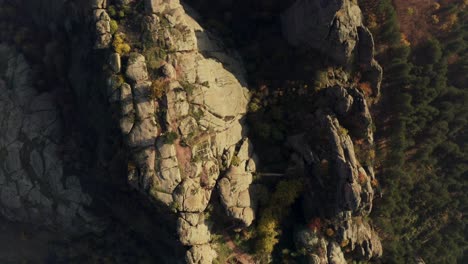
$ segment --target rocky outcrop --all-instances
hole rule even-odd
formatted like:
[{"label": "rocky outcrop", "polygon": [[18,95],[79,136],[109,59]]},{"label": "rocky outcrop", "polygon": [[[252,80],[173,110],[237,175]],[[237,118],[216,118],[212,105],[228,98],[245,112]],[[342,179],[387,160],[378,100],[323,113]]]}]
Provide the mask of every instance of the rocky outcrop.
[{"label": "rocky outcrop", "polygon": [[93,0],[92,6],[93,10],[93,15],[96,35],[96,39],[95,43],[94,48],[99,49],[103,49],[109,47],[112,40],[111,30],[110,23],[111,19],[108,14],[105,8],[107,7],[107,1],[103,0]]},{"label": "rocky outcrop", "polygon": [[91,202],[90,196],[83,192],[80,182],[79,175],[64,172],[68,168],[75,165],[67,163],[64,159],[64,147],[73,142],[66,142],[63,133],[63,124],[58,106],[56,105],[53,92],[38,92],[34,87],[32,81],[32,70],[23,56],[5,44],[0,44],[0,128],[2,132],[0,136],[0,212],[2,216],[10,220],[74,232],[81,232],[95,229],[96,219],[85,209]]},{"label": "rocky outcrop", "polygon": [[306,219],[310,219],[312,228],[305,230],[299,231],[296,240],[299,248],[305,248],[309,255],[309,263],[346,263],[344,253],[353,255],[353,259],[367,260],[380,257],[382,253],[382,247],[379,237],[365,218],[369,215],[372,209],[374,194],[374,189],[377,185],[373,169],[373,141],[372,120],[365,96],[355,85],[346,72],[340,69],[330,68],[317,93],[309,116],[304,117],[307,121],[305,133],[289,137],[288,144],[299,158],[292,159],[290,163],[299,168],[304,168],[307,185],[311,187],[306,191],[304,199],[304,212]]},{"label": "rocky outcrop", "polygon": [[[249,94],[245,84],[242,66],[236,54],[224,49],[215,37],[204,30],[187,12],[194,12],[177,1],[147,0],[145,4],[147,13],[142,20],[142,32],[133,32],[145,40],[145,48],[139,53],[132,53],[122,59],[126,64],[119,63],[115,54],[110,54],[109,63],[113,72],[109,79],[108,97],[111,103],[117,105],[120,127],[131,153],[128,169],[128,179],[132,186],[154,199],[171,208],[178,214],[178,233],[181,243],[190,247],[186,256],[187,263],[210,263],[216,255],[210,245],[211,233],[204,219],[204,214],[217,184],[227,214],[242,226],[249,226],[254,218],[254,211],[251,207],[249,189],[255,169],[251,144],[245,137],[242,118],[246,114]],[[163,50],[166,55],[155,58],[151,53]]]},{"label": "rocky outcrop", "polygon": [[325,1],[321,0],[298,0],[288,9],[282,15],[283,34],[291,45],[302,48],[309,48],[317,50],[330,57],[333,61],[342,66],[347,65],[356,64],[362,68],[362,72],[366,77],[366,81],[371,83],[371,85],[374,90],[372,96],[377,98],[380,94],[380,86],[382,79],[382,69],[378,63],[374,60],[374,43],[372,35],[369,31],[363,24],[362,13],[356,1],[346,0]]}]

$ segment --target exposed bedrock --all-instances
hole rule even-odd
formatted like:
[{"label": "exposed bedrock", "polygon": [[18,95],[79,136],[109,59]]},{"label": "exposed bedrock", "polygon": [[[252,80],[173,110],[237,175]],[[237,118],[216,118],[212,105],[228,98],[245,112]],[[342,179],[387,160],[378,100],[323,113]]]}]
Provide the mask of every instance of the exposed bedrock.
[{"label": "exposed bedrock", "polygon": [[0,44],[0,111],[0,145],[0,211],[3,216],[15,222],[32,223],[36,225],[72,232],[80,232],[93,230],[97,227],[95,218],[85,209],[91,202],[91,197],[82,190],[79,174],[66,173],[65,170],[81,165],[70,160],[70,154],[63,149],[76,143],[64,137],[62,116],[56,103],[54,91],[48,92],[38,92],[34,87],[32,81],[32,70],[22,54],[17,53],[15,49],[5,44]]},{"label": "exposed bedrock", "polygon": [[373,170],[374,150],[373,136],[371,127],[372,121],[369,110],[361,92],[348,83],[332,81],[333,86],[326,87],[320,92],[310,115],[306,117],[308,129],[302,134],[289,137],[288,144],[299,158],[292,159],[293,166],[305,168],[305,176],[308,187],[304,195],[303,209],[305,217],[318,226],[322,224],[326,226],[327,234],[320,232],[320,227],[316,230],[305,229],[298,233],[297,244],[299,248],[305,248],[309,254],[310,263],[345,263],[343,253],[352,254],[355,259],[367,260],[380,257],[382,253],[382,247],[377,234],[368,222],[367,217],[371,212],[374,195],[377,184]]},{"label": "exposed bedrock", "polygon": [[[204,219],[204,213],[210,202],[213,190],[218,186],[222,203],[228,215],[241,226],[249,226],[254,218],[254,211],[251,206],[249,188],[255,168],[251,144],[246,137],[246,128],[243,120],[250,97],[247,89],[242,64],[236,53],[225,49],[216,37],[205,30],[194,20],[194,12],[176,1],[149,1],[145,2],[146,14],[142,21],[141,37],[149,44],[143,52],[129,54],[124,65],[119,60],[119,55],[112,54],[109,61],[115,75],[109,77],[108,101],[118,106],[120,127],[131,153],[128,169],[128,180],[135,188],[173,209],[178,215],[178,233],[180,241],[190,248],[185,259],[190,263],[210,263],[217,255],[210,245],[211,233]],[[154,63],[146,51],[157,48],[169,51],[167,55],[157,58],[158,67],[152,74],[148,63]],[[154,96],[156,85],[163,88],[162,97]],[[124,83],[116,85],[114,76],[124,76]]]}]

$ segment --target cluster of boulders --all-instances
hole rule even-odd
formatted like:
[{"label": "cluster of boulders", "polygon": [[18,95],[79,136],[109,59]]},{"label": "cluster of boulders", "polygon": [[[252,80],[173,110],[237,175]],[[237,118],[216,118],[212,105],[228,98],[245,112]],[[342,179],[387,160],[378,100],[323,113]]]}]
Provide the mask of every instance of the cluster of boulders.
[{"label": "cluster of boulders", "polygon": [[60,111],[55,101],[53,91],[47,92],[38,92],[34,87],[32,81],[32,70],[22,55],[16,52],[15,48],[0,43],[0,118],[0,152],[0,214],[10,220],[74,232],[80,232],[93,229],[97,221],[85,209],[91,202],[89,195],[83,192],[78,175],[64,172],[67,165],[64,159],[64,147],[67,145],[63,136],[63,126]]},{"label": "cluster of boulders", "polygon": [[[249,226],[254,218],[254,211],[251,206],[249,188],[256,168],[251,145],[245,137],[245,129],[241,119],[246,113],[249,96],[242,67],[235,54],[226,50],[187,13],[178,1],[149,0],[144,2],[147,13],[142,20],[142,30],[139,34],[149,50],[154,47],[167,51],[166,55],[159,58],[157,73],[149,73],[148,60],[145,56],[145,50],[139,53],[134,52],[123,58],[118,54],[112,52],[107,63],[113,72],[109,77],[108,88],[109,101],[117,106],[121,131],[131,152],[128,169],[128,179],[132,186],[178,213],[178,234],[180,242],[189,247],[186,257],[187,263],[211,263],[217,254],[210,245],[211,237],[209,221],[204,217],[213,192],[217,185],[227,214],[241,226]],[[161,99],[154,95],[157,88],[164,89]]]}]

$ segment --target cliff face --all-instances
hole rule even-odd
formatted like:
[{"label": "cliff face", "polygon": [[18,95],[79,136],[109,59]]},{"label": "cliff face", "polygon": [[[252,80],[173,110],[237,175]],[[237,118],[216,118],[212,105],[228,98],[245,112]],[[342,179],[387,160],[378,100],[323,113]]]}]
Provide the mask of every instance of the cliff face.
[{"label": "cliff face", "polygon": [[[255,156],[245,120],[250,94],[242,61],[236,52],[225,47],[220,39],[199,24],[201,19],[195,11],[175,0],[116,1],[94,0],[86,3],[53,1],[54,9],[67,10],[65,18],[51,17],[70,51],[66,56],[66,81],[80,124],[82,136],[74,137],[67,126],[68,111],[57,103],[63,94],[59,88],[37,91],[28,63],[10,41],[0,44],[0,58],[4,61],[0,68],[0,128],[5,131],[0,137],[0,213],[9,220],[44,226],[69,234],[106,233],[115,217],[149,244],[153,235],[161,234],[160,240],[152,243],[169,245],[178,255],[180,246],[166,240],[178,240],[186,248],[185,259],[186,263],[212,263],[221,249],[212,244],[212,224],[222,220],[209,218],[209,205],[220,203],[227,218],[240,230],[255,224],[257,199],[251,184],[261,157]],[[283,33],[291,45],[303,49],[315,49],[330,57],[332,62],[326,71],[312,104],[306,109],[300,134],[288,135],[287,145],[291,150],[289,166],[302,169],[306,187],[303,196],[303,214],[308,219],[325,219],[334,235],[325,235],[313,228],[299,230],[294,234],[297,247],[305,249],[310,263],[346,263],[344,255],[363,260],[380,257],[382,250],[378,236],[366,219],[371,210],[376,179],[373,170],[373,138],[372,121],[367,100],[378,99],[382,70],[373,57],[373,42],[371,34],[362,24],[360,8],[351,1],[313,1],[299,0],[282,15]],[[351,77],[350,69],[354,66],[362,73],[362,82],[370,82],[370,90],[362,90]],[[73,156],[73,147],[82,143],[79,138],[86,138],[85,156],[90,154],[89,160],[82,160],[82,156]],[[33,17],[36,24],[44,24],[47,12]],[[166,226],[174,228],[176,235],[164,230]],[[129,186],[141,195],[130,194]],[[105,206],[107,215],[98,213]],[[117,4],[128,9],[115,10]],[[151,221],[158,223],[161,227],[153,227]],[[122,198],[128,206],[118,204]],[[121,19],[119,24],[114,20],[118,15]],[[128,194],[127,198],[116,197]]]},{"label": "cliff face", "polygon": [[[141,192],[173,209],[178,215],[178,233],[181,243],[190,247],[186,258],[189,263],[210,263],[217,253],[209,247],[210,232],[203,213],[210,202],[211,195],[218,182],[222,202],[227,214],[243,226],[249,226],[254,218],[249,189],[255,167],[252,150],[244,131],[245,127],[241,120],[246,113],[249,96],[241,63],[236,56],[224,50],[222,44],[207,32],[187,13],[178,1],[145,1],[145,14],[141,21],[142,32],[127,33],[145,42],[145,47],[140,51],[121,56],[117,53],[110,54],[109,59],[113,72],[109,79],[108,95],[111,103],[117,106],[121,130],[131,154],[128,170],[128,182]],[[95,13],[102,13],[96,25],[98,33],[96,48],[108,46],[107,36],[100,31],[102,21],[108,21],[105,9],[95,9]],[[167,55],[154,58],[155,49],[167,51]],[[112,81],[123,75],[124,82],[117,85]],[[122,60],[127,62],[121,68]]]},{"label": "cliff face", "polygon": [[[374,192],[377,182],[374,174],[373,165],[375,155],[372,124],[367,98],[378,98],[383,71],[373,57],[374,46],[371,34],[363,25],[361,11],[357,5],[351,1],[303,1],[295,2],[282,16],[283,32],[290,44],[303,48],[315,49],[330,56],[332,66],[328,68],[317,88],[321,89],[307,117],[307,125],[302,134],[290,137],[289,142],[292,148],[301,158],[295,160],[295,166],[305,167],[308,186],[305,196],[304,213],[313,219],[328,219],[329,227],[333,234],[324,235],[312,230],[303,230],[298,233],[297,243],[305,248],[309,254],[311,263],[346,263],[343,252],[367,260],[380,257],[382,253],[382,247],[377,234],[365,219],[371,211]],[[370,84],[370,90],[365,91],[357,87],[348,69],[357,66],[362,73],[370,72],[365,78]]]},{"label": "cliff face", "polygon": [[1,130],[5,132],[0,136],[0,148],[2,152],[0,169],[1,209],[2,215],[13,221],[28,222],[51,227],[57,227],[79,232],[90,229],[95,219],[83,208],[91,203],[91,197],[82,191],[79,176],[66,172],[74,164],[70,164],[70,157],[61,156],[61,149],[74,143],[67,141],[62,132],[63,125],[58,107],[53,99],[53,95],[47,92],[38,93],[33,86],[32,79],[32,69],[23,56],[16,52],[15,48],[2,44],[0,48],[0,56],[3,62],[0,83],[1,96],[0,103],[2,114]]}]

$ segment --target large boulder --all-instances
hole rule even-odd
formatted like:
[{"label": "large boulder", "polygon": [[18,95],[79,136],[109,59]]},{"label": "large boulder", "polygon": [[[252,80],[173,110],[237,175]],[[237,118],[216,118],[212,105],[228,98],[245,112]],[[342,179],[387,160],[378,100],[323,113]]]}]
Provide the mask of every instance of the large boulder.
[{"label": "large boulder", "polygon": [[138,53],[132,53],[129,58],[128,61],[128,65],[126,70],[126,74],[127,78],[128,78],[134,82],[137,83],[148,80],[148,75],[146,63],[145,58],[144,56]]}]

